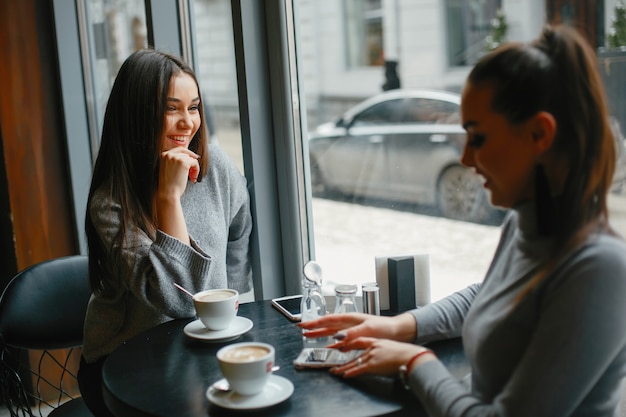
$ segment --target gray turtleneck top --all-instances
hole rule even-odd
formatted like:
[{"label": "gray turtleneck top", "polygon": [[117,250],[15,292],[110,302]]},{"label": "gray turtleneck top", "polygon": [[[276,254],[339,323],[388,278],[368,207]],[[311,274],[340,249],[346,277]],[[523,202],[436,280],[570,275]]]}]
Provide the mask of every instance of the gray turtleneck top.
[{"label": "gray turtleneck top", "polygon": [[[107,297],[97,294],[92,295],[88,306],[84,329],[83,355],[89,364],[107,355],[119,345],[142,331],[172,319],[195,317],[195,310],[192,300],[172,285],[175,281],[193,293],[212,288],[232,288],[244,293],[252,288],[249,244],[252,222],[246,180],[225,153],[215,145],[210,145],[208,171],[200,182],[188,183],[181,202],[191,242],[190,246],[158,230],[155,239],[140,231],[130,241],[139,243],[135,246],[124,248],[124,253],[132,272],[120,280],[116,293]],[[119,203],[110,199],[102,187],[94,195],[89,206],[90,213],[100,237],[107,246],[111,246],[120,226],[121,207]]]},{"label": "gray turtleneck top", "polygon": [[520,300],[518,296],[545,261],[551,241],[536,235],[532,203],[513,209],[504,224],[501,238],[492,263],[482,284],[475,284],[438,302],[412,312],[416,320],[418,332],[417,344],[461,335],[471,368],[471,388],[452,377],[440,361],[427,362],[414,368],[409,377],[411,389],[432,416],[504,416],[509,417],[616,416],[622,393],[621,382],[626,373],[626,244],[619,238],[604,232],[592,234],[561,261],[534,290]]}]

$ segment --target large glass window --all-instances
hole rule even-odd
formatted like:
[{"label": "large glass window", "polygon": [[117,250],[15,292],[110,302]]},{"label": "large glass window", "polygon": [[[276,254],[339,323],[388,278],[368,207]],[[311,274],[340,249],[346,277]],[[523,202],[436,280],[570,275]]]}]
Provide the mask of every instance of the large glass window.
[{"label": "large glass window", "polygon": [[[383,92],[384,68],[366,73],[354,66],[345,67],[329,64],[347,59],[354,63],[352,34],[357,33],[353,11],[366,10],[368,1],[343,0],[346,14],[330,13],[338,0],[294,0],[298,32],[307,35],[298,40],[299,74],[303,87],[307,122],[305,139],[308,146],[313,197],[311,202],[316,259],[324,268],[325,292],[331,294],[335,284],[372,282],[376,277],[376,258],[414,254],[429,254],[432,301],[472,283],[482,280],[497,244],[504,211],[492,209],[480,179],[460,165],[461,146],[465,137],[459,123],[459,95],[470,67],[486,51],[486,40],[497,12],[506,18],[510,30],[506,39],[526,41],[537,36],[540,28],[536,21],[544,21],[545,6],[515,1],[498,0],[446,1],[442,8],[438,0],[422,1],[418,7],[409,2],[381,0],[380,33],[393,39],[394,53],[402,89]],[[625,231],[624,162],[618,165],[615,189],[609,199],[613,225]],[[623,136],[616,142],[623,150]]]},{"label": "large glass window", "polygon": [[[414,254],[429,254],[432,299],[437,299],[482,278],[495,249],[502,213],[491,208],[478,178],[459,164],[464,134],[459,124],[459,92],[462,87],[461,78],[450,80],[445,68],[432,64],[446,58],[445,30],[431,22],[445,21],[446,9],[437,7],[439,1],[433,0],[430,7],[413,7],[409,2],[379,2],[377,20],[381,25],[380,33],[394,38],[397,49],[398,74],[404,88],[383,92],[384,68],[365,74],[354,67],[343,68],[319,63],[342,61],[344,52],[353,50],[352,37],[330,39],[328,34],[355,33],[355,11],[366,10],[371,3],[363,0],[344,0],[345,14],[332,15],[324,13],[337,0],[296,0],[301,14],[296,20],[301,33],[319,33],[317,38],[308,38],[300,45],[299,66],[304,85],[308,124],[306,128],[313,190],[312,213],[316,259],[324,269],[326,293],[331,294],[336,284],[372,281],[376,280],[376,258]],[[473,33],[485,26],[472,14]],[[338,90],[336,81],[354,78],[359,82],[345,82]],[[466,8],[459,12],[478,13]]]},{"label": "large glass window", "polygon": [[[131,52],[147,45],[148,26],[157,45],[176,52],[188,34],[193,39],[193,64],[199,76],[212,141],[223,147],[243,172],[244,159],[255,206],[255,232],[260,236],[254,266],[267,271],[255,291],[271,285],[271,294],[296,288],[285,281],[299,281],[298,263],[307,258],[308,244],[315,244],[309,254],[324,266],[326,291],[331,294],[335,284],[365,282],[375,279],[376,257],[420,253],[429,254],[433,300],[482,278],[497,242],[502,212],[488,210],[484,190],[473,174],[458,164],[463,133],[458,123],[458,98],[471,63],[483,52],[488,21],[500,10],[509,25],[508,41],[534,39],[546,18],[566,20],[571,14],[557,12],[565,2],[525,2],[517,0],[424,0],[419,3],[394,0],[284,0],[295,12],[295,32],[288,27],[288,37],[297,35],[297,74],[283,74],[283,52],[281,3],[220,0],[190,0],[186,2],[153,2],[148,19],[143,0],[91,0],[75,2],[55,1],[55,20],[59,29],[79,21],[80,49],[66,39],[58,44],[78,228],[82,230],[84,206],[89,184],[89,153],[96,150],[106,98],[120,64]],[[599,52],[600,65],[606,82],[617,131],[626,131],[623,95],[617,94],[623,85],[623,51],[615,48]],[[596,45],[601,46],[612,27],[617,0],[607,0],[593,8],[575,7],[576,25],[595,35]],[[613,223],[623,234],[626,230],[625,164],[622,160],[609,201]],[[314,196],[310,201],[291,183],[304,171]],[[301,122],[287,127],[289,104],[307,111]],[[291,159],[301,149],[307,165],[301,172]],[[300,240],[297,229],[312,235],[300,249],[294,242]],[[391,66],[397,81],[389,84],[387,71]],[[88,112],[77,99],[86,95]],[[305,142],[294,142],[302,129]],[[84,146],[88,135],[92,140],[91,150]],[[187,22],[184,7],[192,9]],[[89,123],[82,119],[89,112]]]}]

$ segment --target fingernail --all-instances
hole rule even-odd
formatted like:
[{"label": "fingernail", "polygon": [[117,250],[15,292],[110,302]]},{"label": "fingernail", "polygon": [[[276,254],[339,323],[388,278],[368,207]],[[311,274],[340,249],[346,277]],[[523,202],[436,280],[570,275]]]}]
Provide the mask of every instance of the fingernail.
[{"label": "fingernail", "polygon": [[342,340],[346,338],[347,336],[346,334],[342,332],[338,332],[332,337],[337,340]]}]

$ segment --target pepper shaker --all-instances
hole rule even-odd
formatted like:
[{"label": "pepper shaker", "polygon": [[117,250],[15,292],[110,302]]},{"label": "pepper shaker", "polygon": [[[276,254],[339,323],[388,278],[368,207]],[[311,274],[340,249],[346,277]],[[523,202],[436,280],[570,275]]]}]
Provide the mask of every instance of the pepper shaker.
[{"label": "pepper shaker", "polygon": [[367,314],[380,315],[380,302],[379,287],[377,282],[368,282],[362,284],[363,312]]}]

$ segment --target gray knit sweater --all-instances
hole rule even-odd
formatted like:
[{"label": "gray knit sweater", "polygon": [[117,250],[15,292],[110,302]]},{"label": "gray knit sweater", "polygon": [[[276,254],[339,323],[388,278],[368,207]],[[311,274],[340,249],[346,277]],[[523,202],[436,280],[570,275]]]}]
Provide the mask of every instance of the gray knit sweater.
[{"label": "gray knit sweater", "polygon": [[[243,293],[251,289],[251,273],[249,257],[249,239],[252,227],[248,192],[245,179],[223,151],[216,146],[209,146],[209,169],[201,182],[195,183],[189,182],[181,201],[191,241],[191,247],[158,230],[154,242],[148,235],[141,233],[138,237],[140,244],[136,247],[125,249],[132,273],[123,279],[114,297],[93,295],[89,303],[84,328],[83,354],[88,363],[108,354],[120,344],[142,331],[172,319],[194,317],[195,312],[192,300],[171,283],[177,282],[193,293],[210,288],[233,288]],[[108,200],[104,192],[96,192],[88,208],[98,232],[105,245],[109,245],[120,228],[120,206],[117,202]]]},{"label": "gray knit sweater", "polygon": [[419,344],[445,337],[462,336],[465,350],[472,369],[471,390],[451,376],[440,361],[428,362],[414,368],[410,376],[411,387],[431,416],[504,416],[511,417],[616,416],[621,393],[620,384],[626,373],[626,246],[621,239],[602,233],[590,236],[583,245],[573,250],[546,278],[536,289],[518,303],[517,297],[545,259],[546,248],[552,243],[535,235],[533,205],[527,204],[515,209],[505,223],[496,254],[482,285],[474,285],[434,304],[412,312],[417,322]]}]

